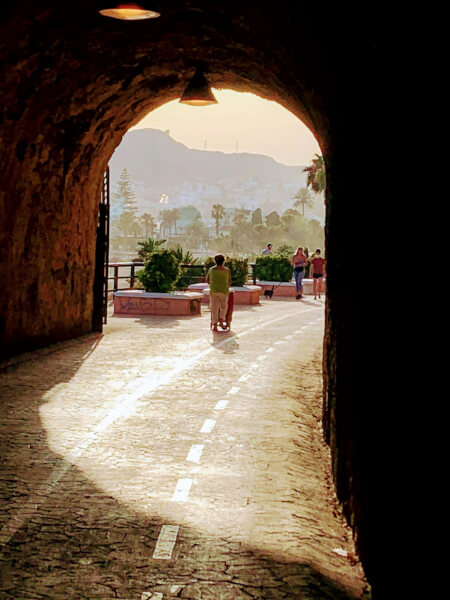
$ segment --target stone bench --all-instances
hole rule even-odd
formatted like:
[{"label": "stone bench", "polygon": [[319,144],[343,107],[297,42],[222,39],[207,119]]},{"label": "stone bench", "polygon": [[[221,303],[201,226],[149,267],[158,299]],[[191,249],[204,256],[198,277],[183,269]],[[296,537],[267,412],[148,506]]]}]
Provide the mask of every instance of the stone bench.
[{"label": "stone bench", "polygon": [[142,290],[128,290],[114,292],[114,315],[143,315],[186,316],[201,315],[201,310],[202,294],[198,292],[178,292],[166,293],[146,292]]},{"label": "stone bench", "polygon": [[[261,294],[263,294],[265,290],[273,290],[273,297],[294,297],[297,295],[295,281],[286,282],[266,281],[261,281],[257,280],[257,285],[262,288]],[[313,279],[306,278],[308,279],[303,279],[303,295],[313,295]],[[322,293],[325,293],[326,287],[325,277],[322,281]]]},{"label": "stone bench", "polygon": [[209,290],[209,284],[207,283],[195,283],[197,284],[192,284],[188,286],[188,291],[198,292],[202,294],[202,302],[206,304],[210,303],[209,302],[209,296],[204,294],[203,293],[204,290],[208,288]]},{"label": "stone bench", "polygon": [[[234,305],[252,305],[259,304],[259,297],[261,293],[262,288],[260,286],[248,285],[240,287],[233,286],[229,291],[234,291]],[[209,303],[209,287],[206,283],[206,287],[203,288],[203,293],[205,297],[207,302]],[[205,285],[203,284],[192,284],[195,285]],[[190,285],[188,289],[192,289]]]}]

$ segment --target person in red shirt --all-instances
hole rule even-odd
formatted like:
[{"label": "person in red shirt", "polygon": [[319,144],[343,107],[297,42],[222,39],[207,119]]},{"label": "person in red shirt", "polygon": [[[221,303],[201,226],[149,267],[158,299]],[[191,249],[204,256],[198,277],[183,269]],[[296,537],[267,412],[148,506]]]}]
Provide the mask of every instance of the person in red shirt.
[{"label": "person in red shirt", "polygon": [[313,256],[310,261],[312,268],[314,299],[321,298],[322,283],[325,272],[325,259],[321,255],[321,250],[318,248]]}]

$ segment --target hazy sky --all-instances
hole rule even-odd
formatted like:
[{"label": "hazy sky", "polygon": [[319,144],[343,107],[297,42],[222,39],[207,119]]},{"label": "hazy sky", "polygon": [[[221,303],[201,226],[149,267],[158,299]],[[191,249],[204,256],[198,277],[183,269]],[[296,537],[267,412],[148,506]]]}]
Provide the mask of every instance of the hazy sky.
[{"label": "hazy sky", "polygon": [[229,90],[212,90],[219,104],[205,107],[194,107],[180,104],[178,100],[170,102],[151,112],[134,127],[170,130],[171,137],[191,148],[223,151],[227,153],[242,152],[265,154],[286,165],[308,165],[315,153],[320,153],[320,149],[312,133],[298,118],[277,103],[263,99],[253,94],[236,92]]}]

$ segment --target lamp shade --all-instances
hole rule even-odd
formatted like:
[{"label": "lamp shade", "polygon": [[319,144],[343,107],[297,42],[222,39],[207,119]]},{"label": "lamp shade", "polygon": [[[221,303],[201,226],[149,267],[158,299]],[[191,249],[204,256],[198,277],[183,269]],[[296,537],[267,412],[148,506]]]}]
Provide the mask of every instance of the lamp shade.
[{"label": "lamp shade", "polygon": [[120,4],[113,8],[107,8],[99,10],[99,13],[104,16],[124,20],[141,20],[145,19],[156,18],[160,16],[158,12],[144,8],[138,4],[130,3]]},{"label": "lamp shade", "polygon": [[196,106],[204,106],[218,103],[212,92],[209,83],[201,70],[197,69],[193,76],[187,85],[179,101],[181,103]]}]

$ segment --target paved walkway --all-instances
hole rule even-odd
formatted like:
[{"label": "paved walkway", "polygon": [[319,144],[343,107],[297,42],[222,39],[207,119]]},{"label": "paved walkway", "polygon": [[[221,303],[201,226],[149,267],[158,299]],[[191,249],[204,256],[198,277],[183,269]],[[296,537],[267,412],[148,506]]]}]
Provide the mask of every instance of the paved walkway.
[{"label": "paved walkway", "polygon": [[263,300],[261,306],[235,308],[231,334],[209,332],[209,309],[202,306],[202,317],[110,318],[103,335],[91,335],[17,358],[0,371],[1,418],[0,429],[1,456],[0,599],[121,599],[138,600],[180,598],[196,600],[293,599],[366,599],[364,575],[355,557],[350,533],[336,503],[330,476],[329,455],[321,434],[321,362],[324,309],[318,300]]}]

